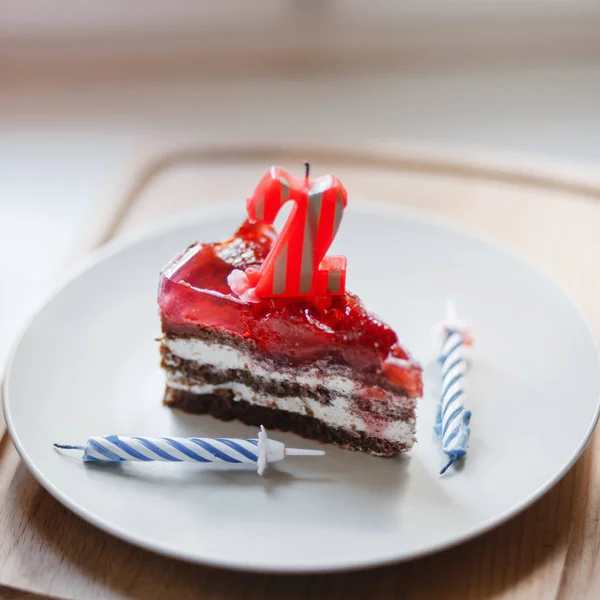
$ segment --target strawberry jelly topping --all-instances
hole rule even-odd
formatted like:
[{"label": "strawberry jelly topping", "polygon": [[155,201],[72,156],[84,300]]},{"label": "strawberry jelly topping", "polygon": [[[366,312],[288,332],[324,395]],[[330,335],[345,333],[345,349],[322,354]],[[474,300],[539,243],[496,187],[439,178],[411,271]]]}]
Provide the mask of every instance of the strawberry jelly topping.
[{"label": "strawberry jelly topping", "polygon": [[419,396],[421,392],[421,370],[399,345],[394,331],[365,309],[358,297],[350,293],[340,296],[293,299],[264,299],[259,303],[247,305],[231,294],[226,278],[233,269],[259,268],[271,248],[275,233],[271,226],[246,221],[229,241],[213,244],[194,244],[173,259],[161,274],[158,300],[164,330],[176,334],[193,334],[197,328],[216,328],[226,333],[241,337],[260,351],[282,362],[294,364],[311,363],[325,358],[342,361],[359,370],[374,374],[383,373],[391,383],[406,390],[409,396]]}]

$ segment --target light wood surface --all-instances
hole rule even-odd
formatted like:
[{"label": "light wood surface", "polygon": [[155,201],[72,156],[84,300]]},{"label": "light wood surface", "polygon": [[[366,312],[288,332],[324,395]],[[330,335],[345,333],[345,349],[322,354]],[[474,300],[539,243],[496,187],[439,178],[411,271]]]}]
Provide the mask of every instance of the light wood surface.
[{"label": "light wood surface", "polygon": [[[600,545],[600,473],[596,465],[600,447],[599,436],[594,435],[588,449],[562,481],[534,505],[498,529],[448,551],[407,563],[361,572],[311,576],[276,576],[223,571],[166,559],[117,540],[79,519],[45,492],[20,461],[7,434],[0,438],[0,598],[31,598],[33,594],[63,598],[167,598],[225,600],[236,598],[285,600],[326,598],[333,600],[411,598],[479,599],[484,598],[600,598],[600,570],[594,569]],[[502,242],[529,258],[563,286],[583,307],[596,333],[600,333],[600,280],[596,274],[600,251],[600,181],[570,170],[499,167],[479,161],[423,157],[390,150],[359,151],[310,149],[245,148],[213,150],[195,149],[166,152],[147,162],[145,158],[128,171],[129,186],[121,187],[83,235],[79,252],[131,231],[161,221],[169,214],[201,209],[203,204],[245,198],[267,166],[275,162],[297,170],[306,156],[312,160],[314,173],[335,171],[348,188],[350,199],[397,203],[445,216]]]}]

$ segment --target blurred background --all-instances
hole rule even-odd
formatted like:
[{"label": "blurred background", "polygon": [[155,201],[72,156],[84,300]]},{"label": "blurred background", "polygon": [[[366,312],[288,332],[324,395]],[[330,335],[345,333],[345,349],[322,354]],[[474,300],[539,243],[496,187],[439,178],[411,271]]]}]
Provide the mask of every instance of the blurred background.
[{"label": "blurred background", "polygon": [[535,157],[600,167],[600,0],[469,1],[465,0],[243,0],[154,2],[105,0],[101,2],[3,0],[0,4],[0,327],[0,365],[4,361],[15,334],[71,256],[99,204],[109,201],[132,156],[159,141],[185,137],[199,143],[261,142],[357,145],[384,142],[437,146],[480,154]]}]

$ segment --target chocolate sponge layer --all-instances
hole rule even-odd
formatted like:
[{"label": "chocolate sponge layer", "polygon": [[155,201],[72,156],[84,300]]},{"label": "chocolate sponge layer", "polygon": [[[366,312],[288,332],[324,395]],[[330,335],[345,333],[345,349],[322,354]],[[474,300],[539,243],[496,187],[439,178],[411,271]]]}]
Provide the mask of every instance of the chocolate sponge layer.
[{"label": "chocolate sponge layer", "polygon": [[246,424],[257,426],[264,425],[267,429],[291,432],[308,439],[336,445],[343,448],[366,452],[378,456],[394,456],[411,448],[406,444],[400,444],[374,437],[359,431],[351,432],[331,427],[311,416],[288,412],[279,409],[253,405],[245,401],[234,401],[233,391],[228,389],[218,389],[210,394],[195,394],[190,392],[167,387],[164,399],[166,405],[189,413],[208,414],[223,421],[238,420]]}]

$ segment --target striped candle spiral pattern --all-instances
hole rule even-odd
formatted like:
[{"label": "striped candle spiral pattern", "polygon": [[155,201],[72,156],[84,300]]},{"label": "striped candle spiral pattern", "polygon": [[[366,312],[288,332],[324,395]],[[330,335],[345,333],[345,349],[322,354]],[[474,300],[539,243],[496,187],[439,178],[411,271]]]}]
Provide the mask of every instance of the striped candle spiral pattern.
[{"label": "striped candle spiral pattern", "polygon": [[269,439],[265,428],[261,426],[256,439],[220,438],[206,438],[196,437],[184,438],[162,437],[128,437],[113,435],[89,438],[85,446],[54,444],[56,449],[77,450],[83,451],[83,461],[90,463],[118,463],[127,461],[150,462],[158,461],[175,463],[192,462],[208,464],[219,463],[242,466],[247,463],[256,465],[258,474],[262,476],[269,463],[280,461],[287,456],[321,456],[325,454],[323,450],[288,448],[281,442]]},{"label": "striped candle spiral pattern", "polygon": [[444,452],[449,456],[449,461],[441,471],[441,475],[459,458],[466,454],[470,431],[471,412],[464,408],[465,393],[464,384],[467,366],[464,354],[466,339],[465,329],[446,327],[439,360],[441,364],[441,399],[437,411],[435,431],[439,438]]},{"label": "striped candle spiral pattern", "polygon": [[87,462],[157,461],[176,462],[223,463],[237,464],[246,463],[257,463],[259,459],[258,439],[193,438],[149,437],[126,437],[114,435],[104,437],[91,437],[83,448],[84,452],[83,460]]}]

